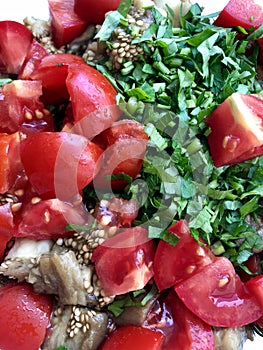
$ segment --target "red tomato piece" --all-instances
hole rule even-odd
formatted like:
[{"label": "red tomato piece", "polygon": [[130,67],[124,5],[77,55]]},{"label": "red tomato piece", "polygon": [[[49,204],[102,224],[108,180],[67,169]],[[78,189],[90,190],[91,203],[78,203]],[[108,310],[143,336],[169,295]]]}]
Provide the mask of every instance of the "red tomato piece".
[{"label": "red tomato piece", "polygon": [[152,319],[160,317],[161,320],[159,329],[164,335],[164,343],[162,349],[167,350],[183,350],[196,349],[209,350],[214,349],[214,340],[212,328],[189,310],[179,298],[173,290],[170,290],[168,294],[163,300],[159,301],[159,307],[155,316],[154,313],[154,309],[150,317]]},{"label": "red tomato piece", "polygon": [[120,117],[121,113],[116,104],[116,91],[109,81],[98,71],[94,68],[86,64],[84,65],[73,64],[68,67],[68,76],[66,80],[66,84],[68,89],[72,106],[73,117],[75,121],[74,132],[81,134],[90,139],[102,132],[112,125],[112,123]]},{"label": "red tomato piece", "polygon": [[7,243],[9,242],[13,235],[14,222],[13,221],[13,214],[12,212],[10,203],[7,203],[3,205],[0,205],[0,262],[1,262],[4,256],[5,251]]},{"label": "red tomato piece", "polygon": [[102,350],[117,350],[115,349],[124,350],[134,350],[135,345],[136,343],[136,350],[161,350],[163,341],[163,333],[159,332],[142,327],[138,326],[130,325],[126,325],[128,326],[123,326],[112,332],[104,342],[99,349]]},{"label": "red tomato piece", "polygon": [[7,135],[9,134],[0,134],[0,160],[1,158],[0,167],[0,193],[3,194],[9,190],[14,183],[19,174],[23,167],[21,162],[20,155],[20,137],[18,132],[13,134]]},{"label": "red tomato piece", "polygon": [[108,239],[101,245],[95,249],[92,256],[92,260],[95,264],[95,268],[105,294],[109,296],[123,294],[135,290],[143,288],[153,276],[153,261],[155,250],[155,245],[154,241],[149,239],[147,230],[141,227],[134,227],[125,229],[119,233]]},{"label": "red tomato piece", "polygon": [[26,57],[18,77],[20,79],[32,79],[31,76],[32,72],[36,69],[42,60],[45,56],[49,55],[49,53],[38,41],[34,40],[33,40],[31,44],[31,46]]},{"label": "red tomato piece", "polygon": [[263,315],[263,311],[260,306],[255,297],[251,295],[236,273],[232,264],[227,258],[222,257],[215,259],[215,262],[207,266],[198,273],[176,285],[175,290],[180,298],[189,309],[201,319],[208,324],[219,327],[236,327],[243,326],[256,321]]},{"label": "red tomato piece", "polygon": [[211,131],[208,137],[208,141],[210,150],[215,166],[219,167],[224,165],[233,164],[248,160],[260,155],[263,154],[263,99],[258,95],[247,95],[238,93],[234,93],[213,111],[211,115],[206,119]]},{"label": "red tomato piece", "polygon": [[253,278],[246,282],[245,284],[250,293],[255,296],[263,311],[263,275],[259,275],[259,276]]},{"label": "red tomato piece", "polygon": [[120,3],[120,0],[75,0],[74,3],[74,9],[77,14],[82,18],[91,23],[101,24],[104,20],[106,12],[112,11],[117,9]]},{"label": "red tomato piece", "polygon": [[161,240],[158,244],[154,260],[154,278],[159,291],[168,288],[189,278],[195,274],[201,271],[215,260],[215,258],[210,249],[206,244],[200,246],[198,243],[191,235],[190,231],[187,224],[184,220],[180,220],[168,230],[179,238],[179,240],[175,246]]},{"label": "red tomato piece", "polygon": [[227,27],[241,26],[245,28],[249,28],[254,27],[256,28],[263,24],[263,2],[256,0],[249,0],[251,1],[243,0],[230,0],[224,8],[220,13],[217,19],[215,20],[214,24],[218,26]]},{"label": "red tomato piece", "polygon": [[53,119],[49,111],[45,109],[43,103],[39,100],[42,93],[42,88],[41,81],[19,80],[14,80],[14,81],[3,86],[0,92],[0,130],[3,132],[12,133],[17,131],[21,131],[28,134],[40,131],[54,131]]},{"label": "red tomato piece", "polygon": [[0,348],[3,350],[39,350],[40,347],[44,340],[47,328],[49,324],[52,308],[52,299],[46,295],[34,293],[32,286],[28,284],[11,284],[0,287],[0,306],[1,310],[0,327]]},{"label": "red tomato piece", "polygon": [[148,136],[144,130],[144,125],[134,121],[126,120],[123,120],[113,123],[111,127],[100,134],[93,140],[106,150],[103,156],[103,160],[101,168],[93,183],[94,187],[100,189],[110,189],[119,190],[125,187],[128,183],[124,180],[111,180],[109,176],[119,174],[126,174],[134,179],[140,172],[148,141]]},{"label": "red tomato piece", "polygon": [[72,235],[72,232],[65,228],[67,224],[85,225],[88,221],[88,214],[81,204],[75,205],[63,202],[56,198],[55,199],[43,200],[37,201],[40,199],[36,197],[32,199],[32,201],[23,207],[16,221],[16,226],[14,234],[15,237],[25,237],[38,240],[45,239],[55,239]]},{"label": "red tomato piece", "polygon": [[52,38],[56,46],[60,47],[70,42],[80,35],[84,31],[87,26],[87,22],[79,17],[74,11],[74,0],[48,0],[50,14],[51,16],[51,28]]},{"label": "red tomato piece", "polygon": [[[46,104],[57,104],[62,103],[69,100],[69,94],[66,85],[66,80],[68,73],[68,67],[70,64],[77,63],[81,64],[86,65],[85,61],[80,57],[75,55],[69,54],[53,54],[44,57],[36,68],[31,75],[31,79],[36,80],[41,80],[43,89],[42,101]],[[81,67],[78,69],[82,69]]]},{"label": "red tomato piece", "polygon": [[[62,132],[43,132],[30,136],[21,143],[21,159],[29,180],[37,194],[43,198],[57,198],[65,200],[73,200],[85,186],[89,184],[98,171],[100,164],[99,159],[103,151],[95,144],[84,137],[79,135]],[[36,154],[41,155],[36,157]]]},{"label": "red tomato piece", "polygon": [[11,74],[18,74],[27,55],[30,48],[33,37],[32,33],[27,27],[20,23],[13,21],[1,21],[0,24],[0,71]]}]

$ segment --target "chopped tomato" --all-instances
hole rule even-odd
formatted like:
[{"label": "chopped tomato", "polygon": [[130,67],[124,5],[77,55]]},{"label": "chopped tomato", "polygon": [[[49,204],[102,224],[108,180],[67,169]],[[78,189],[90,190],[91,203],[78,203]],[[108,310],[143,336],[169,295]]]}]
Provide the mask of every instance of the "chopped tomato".
[{"label": "chopped tomato", "polygon": [[17,284],[13,283],[0,287],[0,307],[1,311],[0,324],[0,348],[3,350],[39,350],[40,347],[44,340],[47,328],[49,324],[52,310],[52,300],[49,295],[37,294],[33,291],[32,285],[26,284]]},{"label": "chopped tomato", "polygon": [[74,0],[48,0],[50,14],[51,16],[51,28],[52,38],[56,46],[59,47],[69,43],[80,35],[84,31],[87,26],[87,22],[79,17],[74,11]]},{"label": "chopped tomato", "polygon": [[95,268],[105,294],[109,296],[122,294],[139,289],[143,288],[153,276],[153,261],[155,249],[155,244],[153,240],[149,240],[147,230],[140,227],[134,227],[125,229],[114,236],[108,239],[94,250],[92,257],[92,260],[95,264]]},{"label": "chopped tomato", "polygon": [[68,89],[72,105],[73,116],[75,121],[74,132],[81,134],[90,139],[109,127],[120,117],[121,113],[116,104],[116,91],[109,81],[98,71],[94,68],[86,64],[85,65],[73,64],[68,66],[68,76],[66,80],[66,84]]},{"label": "chopped tomato", "polygon": [[49,111],[45,109],[43,103],[39,100],[42,93],[42,88],[41,81],[19,80],[14,80],[14,81],[3,86],[0,92],[0,130],[3,132],[12,133],[17,131],[21,131],[27,134],[29,134],[40,131],[54,131],[54,126],[53,119]]},{"label": "chopped tomato", "polygon": [[206,266],[212,263],[215,259],[215,258],[210,249],[206,244],[201,245],[192,237],[186,221],[180,220],[169,229],[170,233],[177,236],[179,240],[175,246],[161,240],[158,244],[154,260],[154,278],[159,291],[168,288],[189,278],[193,275],[199,272]]},{"label": "chopped tomato", "polygon": [[30,136],[21,143],[21,159],[27,175],[36,193],[43,198],[57,198],[65,200],[74,200],[74,198],[84,187],[90,183],[100,167],[99,161],[102,151],[98,146],[84,137],[79,135],[62,132],[43,132]]},{"label": "chopped tomato", "polygon": [[66,85],[66,80],[68,73],[68,66],[75,63],[84,64],[86,65],[85,61],[80,57],[75,55],[69,54],[53,54],[43,57],[43,58],[36,69],[35,69],[31,75],[31,79],[37,80],[41,80],[43,89],[43,94],[41,98],[45,104],[57,104],[62,103],[69,100],[69,94]]},{"label": "chopped tomato", "polygon": [[13,230],[14,226],[13,219],[13,214],[12,212],[10,203],[7,203],[3,205],[0,205],[0,262],[2,261],[6,247],[7,243],[9,242],[13,235]]},{"label": "chopped tomato", "polygon": [[38,240],[45,239],[55,239],[72,235],[71,231],[66,229],[66,224],[85,225],[88,221],[88,215],[81,204],[74,205],[61,201],[58,199],[41,200],[37,197],[33,197],[31,201],[22,208],[16,220],[16,226],[14,234],[15,237],[25,237]]},{"label": "chopped tomato", "polygon": [[144,125],[141,124],[134,121],[122,120],[112,124],[112,126],[100,134],[96,138],[94,141],[106,149],[103,156],[103,160],[101,168],[93,183],[95,188],[101,189],[112,188],[115,190],[119,190],[123,188],[127,185],[127,181],[123,180],[111,180],[110,175],[125,174],[134,179],[140,172],[148,141],[148,136],[144,131]]},{"label": "chopped tomato", "polygon": [[250,293],[255,296],[263,311],[263,275],[259,275],[259,276],[253,278],[246,282],[245,284]]},{"label": "chopped tomato", "polygon": [[209,350],[214,349],[214,341],[212,328],[189,310],[179,298],[173,290],[169,290],[169,294],[163,297],[161,296],[147,317],[147,326],[160,331],[164,334],[164,343],[162,349],[165,350],[187,350],[191,349],[196,350],[200,349],[205,350]]},{"label": "chopped tomato", "polygon": [[75,0],[74,3],[74,9],[77,14],[82,18],[86,20],[90,23],[100,24],[104,21],[105,15],[108,12],[117,9],[120,3],[120,0]]},{"label": "chopped tomato", "polygon": [[217,19],[215,20],[214,24],[218,26],[227,27],[241,26],[245,28],[249,28],[254,27],[256,28],[263,24],[263,2],[256,0],[249,0],[251,1],[243,0],[230,0],[224,8],[220,13]]},{"label": "chopped tomato", "polygon": [[23,167],[21,162],[20,155],[20,137],[18,132],[8,135],[9,134],[0,133],[0,160],[1,158],[0,167],[0,193],[3,194],[9,190],[14,183],[19,174]]},{"label": "chopped tomato", "polygon": [[210,325],[220,327],[237,327],[246,325],[257,320],[263,315],[263,311],[260,306],[255,297],[251,295],[236,273],[232,264],[226,257],[219,257],[212,263],[207,266],[202,270],[191,277],[183,281],[175,286],[175,290],[180,298],[188,308],[205,322]]},{"label": "chopped tomato", "polygon": [[31,75],[33,71],[37,68],[40,63],[45,56],[49,55],[49,53],[38,41],[34,40],[33,40],[31,44],[30,48],[23,64],[21,68],[21,70],[18,77],[20,79],[32,79]]},{"label": "chopped tomato", "polygon": [[238,93],[234,93],[213,111],[211,115],[206,119],[211,131],[208,137],[208,141],[214,164],[218,167],[224,165],[233,164],[248,160],[260,155],[263,154],[263,99],[258,95],[247,95]]},{"label": "chopped tomato", "polygon": [[126,325],[128,326],[123,326],[118,328],[108,336],[108,337],[104,342],[99,349],[102,350],[117,350],[115,349],[124,350],[134,350],[135,346],[137,350],[162,350],[163,335],[162,333],[142,327],[138,326],[130,325]]},{"label": "chopped tomato", "polygon": [[18,74],[21,68],[30,48],[33,37],[31,31],[22,24],[17,22],[8,20],[9,21],[1,21],[0,24],[0,71],[11,74]]}]

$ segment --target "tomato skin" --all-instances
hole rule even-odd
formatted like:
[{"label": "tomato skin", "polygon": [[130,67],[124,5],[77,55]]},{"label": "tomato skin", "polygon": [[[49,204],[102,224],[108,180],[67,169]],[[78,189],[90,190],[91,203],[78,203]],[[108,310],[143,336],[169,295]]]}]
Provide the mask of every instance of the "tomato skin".
[{"label": "tomato skin", "polygon": [[20,155],[20,137],[18,132],[8,135],[9,134],[0,133],[0,160],[1,158],[0,167],[0,193],[3,194],[9,190],[14,183],[19,174],[23,167],[21,162]]},{"label": "tomato skin", "polygon": [[244,0],[230,0],[224,8],[220,13],[218,17],[215,21],[214,24],[218,26],[227,27],[241,26],[245,28],[249,28],[253,27],[256,28],[263,24],[263,5],[259,1],[251,0],[250,1]]},{"label": "tomato skin", "polygon": [[74,11],[74,0],[48,0],[49,9],[51,18],[51,30],[52,38],[55,44],[58,48],[70,42],[80,35],[85,29],[87,25],[87,22],[79,17]]},{"label": "tomato skin", "polygon": [[162,349],[167,350],[208,350],[214,349],[214,340],[212,328],[189,310],[178,297],[173,289],[169,290],[168,295],[164,297],[162,309],[165,310],[164,316],[163,314],[161,319],[169,317],[168,323],[162,329],[162,325],[159,331],[162,331],[164,335],[164,343]]},{"label": "tomato skin", "polygon": [[[97,172],[100,165],[99,159],[103,151],[94,143],[79,135],[62,132],[44,132],[30,136],[21,143],[21,159],[27,175],[34,189],[41,198],[47,199],[56,197],[63,200],[72,200],[86,185],[90,183]],[[36,157],[36,154],[41,154],[41,157]]]},{"label": "tomato skin", "polygon": [[20,72],[18,76],[19,79],[32,79],[31,76],[32,73],[40,63],[41,61],[44,57],[49,55],[49,53],[39,42],[34,39],[31,44],[30,48],[23,64],[21,68]]},{"label": "tomato skin", "polygon": [[33,37],[32,33],[27,27],[20,23],[13,21],[7,20],[9,21],[0,21],[0,71],[10,74],[18,74],[20,70],[30,48]]},{"label": "tomato skin", "polygon": [[38,350],[43,342],[50,318],[52,309],[52,299],[46,295],[34,293],[31,285],[27,284],[17,284],[13,283],[0,287],[0,306],[1,310],[0,327],[0,348],[3,350]]},{"label": "tomato skin", "polygon": [[104,21],[105,15],[107,12],[112,11],[117,9],[120,3],[120,0],[75,0],[74,3],[74,9],[76,13],[77,14],[82,18],[90,23],[93,23],[100,24]]},{"label": "tomato skin", "polygon": [[73,64],[68,67],[68,76],[66,80],[66,84],[68,89],[72,106],[73,117],[75,121],[74,132],[82,135],[90,139],[94,137],[104,130],[111,126],[113,122],[117,120],[120,117],[121,113],[118,107],[117,107],[115,98],[117,93],[116,91],[109,81],[99,72],[94,68],[86,64],[84,65]]},{"label": "tomato skin", "polygon": [[135,345],[137,350],[162,350],[163,335],[162,333],[148,329],[143,327],[131,325],[126,325],[128,326],[123,326],[112,332],[100,347],[99,350],[117,350],[115,349],[124,350],[133,350]]},{"label": "tomato skin", "polygon": [[[180,220],[169,229],[170,233],[175,235],[180,239],[175,246],[161,240],[158,244],[154,260],[154,278],[159,291],[161,291],[179,283],[197,273],[215,260],[215,257],[212,253],[207,245],[200,246],[196,240],[192,237],[186,221]],[[169,257],[169,261],[167,264],[167,257]]]},{"label": "tomato skin", "polygon": [[263,314],[263,312],[255,297],[250,294],[245,286],[241,281],[236,273],[232,264],[227,258],[219,257],[211,264],[205,267],[202,271],[183,281],[175,286],[175,290],[179,297],[190,310],[208,324],[212,326],[223,327],[237,327],[252,323],[259,319]]},{"label": "tomato skin", "polygon": [[72,232],[66,229],[67,224],[85,225],[88,221],[88,215],[81,204],[75,205],[63,202],[56,198],[53,199],[41,200],[35,203],[30,202],[24,206],[15,221],[16,226],[14,232],[14,237],[24,237],[38,240],[47,239],[56,239],[62,237],[67,237],[72,235]]},{"label": "tomato skin", "polygon": [[140,227],[134,227],[132,228],[127,228],[118,233],[114,236],[108,239],[94,250],[92,257],[92,260],[95,264],[95,268],[105,294],[109,296],[123,294],[135,290],[143,288],[153,275],[153,261],[155,250],[155,245],[154,241],[149,239],[147,230]]},{"label": "tomato skin", "polygon": [[245,284],[250,293],[255,296],[263,311],[263,275],[259,275],[259,276],[253,278],[246,282]]},{"label": "tomato skin", "polygon": [[4,256],[5,251],[7,243],[9,242],[13,235],[14,224],[13,219],[13,214],[12,212],[10,203],[6,203],[6,204],[0,206],[0,262],[1,262]]},{"label": "tomato skin", "polygon": [[210,150],[215,167],[218,167],[225,165],[233,164],[248,160],[260,155],[263,153],[263,99],[258,95],[249,95],[234,93],[218,106],[206,120],[211,130],[210,134],[208,136],[208,141]]},{"label": "tomato skin", "polygon": [[69,54],[54,54],[43,57],[36,68],[32,73],[30,77],[34,80],[41,80],[43,89],[43,94],[41,98],[45,105],[52,104],[57,104],[62,103],[69,100],[69,94],[66,85],[66,80],[68,73],[68,65],[76,63],[86,65],[85,61],[80,57],[75,55]]}]

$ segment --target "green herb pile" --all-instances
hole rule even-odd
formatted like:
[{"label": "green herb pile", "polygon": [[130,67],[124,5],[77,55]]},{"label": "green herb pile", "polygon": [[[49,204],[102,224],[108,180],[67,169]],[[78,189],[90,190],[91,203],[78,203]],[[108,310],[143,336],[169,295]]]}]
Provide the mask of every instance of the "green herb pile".
[{"label": "green herb pile", "polygon": [[[237,165],[215,168],[211,159],[207,143],[208,128],[205,119],[218,105],[234,92],[247,93],[260,93],[262,89],[256,78],[257,47],[254,47],[249,56],[246,53],[249,46],[251,35],[238,39],[234,30],[213,26],[211,16],[203,16],[201,8],[194,4],[191,9],[181,20],[181,28],[173,28],[168,8],[166,17],[156,9],[151,8],[154,20],[141,37],[135,37],[133,43],[142,46],[146,54],[142,55],[138,61],[126,61],[120,70],[116,70],[108,58],[96,64],[96,68],[104,74],[114,85],[118,91],[118,104],[127,116],[145,124],[145,129],[149,136],[149,144],[140,177],[126,187],[124,196],[137,200],[141,207],[136,223],[148,227],[150,237],[170,240],[167,229],[174,221],[182,218],[187,220],[195,239],[202,237],[210,244],[215,254],[224,255],[230,259],[235,266],[245,269],[243,263],[253,254],[253,250],[262,247],[262,239],[251,225],[246,222],[247,215],[251,215],[256,222],[263,213],[263,158],[261,157]],[[96,37],[102,41],[106,41],[110,50],[111,46],[110,38],[113,31],[117,26],[122,26],[128,32],[137,31],[129,27],[126,17],[132,3],[127,1],[120,5],[119,9],[108,16]]]}]

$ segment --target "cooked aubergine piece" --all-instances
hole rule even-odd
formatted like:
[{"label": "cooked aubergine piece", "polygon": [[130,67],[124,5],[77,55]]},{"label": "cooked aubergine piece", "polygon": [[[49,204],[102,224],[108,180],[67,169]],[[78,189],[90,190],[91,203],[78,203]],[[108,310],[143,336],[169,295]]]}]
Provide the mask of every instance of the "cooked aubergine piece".
[{"label": "cooked aubergine piece", "polygon": [[108,323],[108,317],[106,313],[101,312],[89,309],[85,307],[73,306],[63,306],[56,309],[53,316],[50,329],[41,350],[53,350],[58,348],[63,345],[68,350],[97,350],[99,345],[103,340],[107,331]]},{"label": "cooked aubergine piece", "polygon": [[248,328],[246,327],[238,327],[236,328],[215,328],[214,331],[215,350],[243,350],[243,346],[246,340],[251,338],[251,335]]}]

